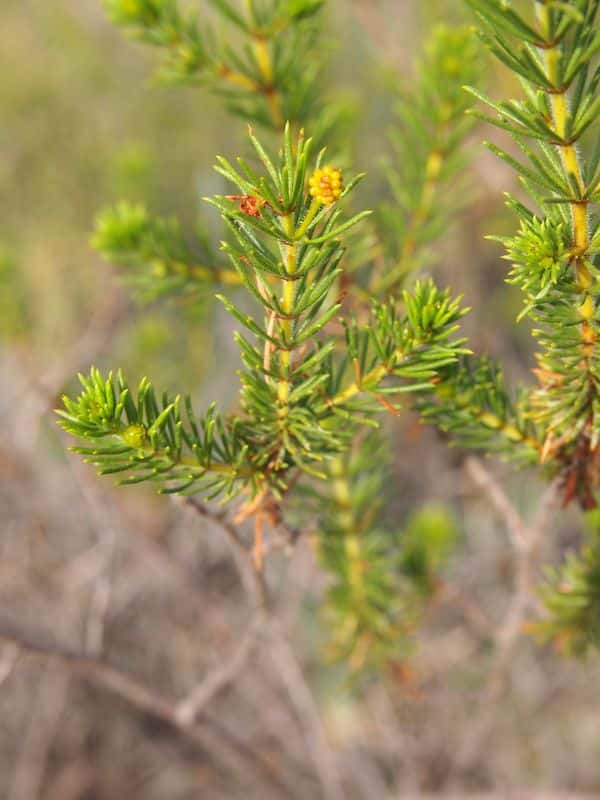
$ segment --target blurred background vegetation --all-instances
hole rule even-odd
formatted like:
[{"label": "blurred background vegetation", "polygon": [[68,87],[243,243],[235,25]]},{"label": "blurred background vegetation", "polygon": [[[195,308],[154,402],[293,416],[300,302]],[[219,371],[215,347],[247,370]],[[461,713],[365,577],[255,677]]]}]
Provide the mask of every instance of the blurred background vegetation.
[{"label": "blurred background vegetation", "polygon": [[[236,358],[229,322],[217,308],[171,304],[140,307],[89,245],[95,215],[105,204],[121,199],[145,202],[156,213],[178,217],[190,231],[201,215],[215,243],[221,235],[219,220],[199,199],[223,188],[212,168],[215,154],[231,155],[245,147],[245,129],[203,90],[158,88],[150,82],[154,53],[126,40],[106,19],[99,0],[3,0],[0,57],[0,402],[0,597],[4,610],[61,636],[73,646],[101,647],[115,660],[176,694],[219,659],[243,629],[240,594],[227,552],[214,530],[143,489],[114,492],[68,458],[50,412],[78,369],[122,365],[134,381],[146,373],[162,387],[233,401]],[[424,628],[415,659],[380,679],[357,685],[323,658],[325,635],[316,618],[324,582],[306,541],[287,564],[275,556],[272,576],[289,588],[281,601],[351,798],[392,798],[412,793],[522,789],[600,792],[600,731],[595,687],[600,674],[597,658],[577,665],[526,642],[511,665],[510,691],[484,741],[473,741],[473,714],[489,713],[481,694],[490,655],[450,608]],[[15,800],[84,800],[276,797],[247,766],[221,763],[209,746],[197,753],[149,719],[33,660],[19,660],[7,647],[0,658],[0,796]],[[365,208],[378,204],[385,193],[382,169],[395,91],[407,82],[427,31],[438,22],[465,21],[460,0],[330,0],[325,13],[331,50],[327,92],[347,100],[355,168],[368,172],[357,201]],[[390,520],[403,521],[422,506],[452,522],[461,543],[449,567],[455,583],[478,596],[492,618],[504,607],[511,576],[501,525],[464,476],[458,455],[409,418],[394,430]],[[531,365],[527,331],[513,323],[520,304],[517,290],[506,286],[498,245],[484,240],[484,234],[510,231],[515,222],[504,208],[502,192],[511,187],[512,175],[478,144],[495,133],[478,129],[473,136],[470,198],[458,224],[443,237],[435,277],[462,293],[474,311],[466,321],[475,348],[502,357],[511,376],[526,376]],[[286,706],[275,673],[280,669],[257,653],[234,688],[219,696],[214,714],[233,721],[242,739],[277,765],[298,770],[299,797],[321,797],[305,766],[311,747],[302,724]],[[553,560],[581,535],[576,512],[563,514],[544,555]],[[526,517],[540,492],[535,479],[499,469]],[[481,69],[492,89],[508,79],[482,56]]]}]

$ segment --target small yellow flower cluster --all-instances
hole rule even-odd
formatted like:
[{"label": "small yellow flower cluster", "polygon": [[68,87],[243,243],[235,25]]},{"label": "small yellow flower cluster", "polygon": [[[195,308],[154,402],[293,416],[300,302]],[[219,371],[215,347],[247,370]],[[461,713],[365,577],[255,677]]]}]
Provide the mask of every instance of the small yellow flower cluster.
[{"label": "small yellow flower cluster", "polygon": [[119,434],[123,440],[130,448],[141,449],[144,445],[146,441],[146,428],[141,424],[131,424]]},{"label": "small yellow flower cluster", "polygon": [[321,169],[316,169],[309,181],[309,192],[312,197],[323,205],[330,205],[336,202],[340,197],[343,190],[343,180],[341,170],[330,166],[326,166]]}]

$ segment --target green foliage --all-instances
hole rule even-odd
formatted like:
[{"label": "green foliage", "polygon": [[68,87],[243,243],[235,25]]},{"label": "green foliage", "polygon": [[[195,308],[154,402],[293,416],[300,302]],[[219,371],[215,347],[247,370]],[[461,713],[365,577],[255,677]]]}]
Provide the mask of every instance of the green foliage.
[{"label": "green foliage", "polygon": [[[540,459],[562,474],[566,502],[577,496],[583,508],[595,508],[598,482],[597,453],[600,435],[598,300],[600,296],[596,258],[598,222],[594,207],[598,200],[599,148],[586,152],[584,134],[591,132],[597,139],[600,102],[595,58],[600,48],[600,32],[597,28],[598,0],[576,0],[570,4],[539,0],[531,5],[535,15],[523,16],[508,3],[498,0],[466,0],[481,20],[481,37],[492,52],[520,78],[524,99],[496,102],[472,90],[497,116],[483,118],[510,134],[523,154],[519,159],[497,145],[488,147],[514,169],[535,207],[530,208],[510,196],[508,202],[521,220],[517,235],[502,239],[512,271],[506,280],[517,285],[525,295],[525,307],[519,317],[529,317],[534,323],[533,333],[539,344],[537,376],[540,387],[520,390],[516,420],[508,420],[502,410],[508,408],[501,395],[501,381],[497,379],[493,412],[498,417],[498,432],[516,434],[497,438],[500,451],[509,452],[515,445],[538,443]],[[550,572],[541,593],[550,616],[535,628],[543,637],[554,640],[567,652],[580,655],[599,643],[598,615],[600,552],[596,535],[578,554],[570,554],[562,568]],[[476,422],[476,404],[463,421],[454,409],[447,406],[444,423],[463,437]],[[466,382],[456,382],[456,368],[450,368],[449,398],[459,399]],[[476,443],[486,445],[485,436],[476,435]]]},{"label": "green foliage", "polygon": [[[575,0],[571,3],[556,3],[549,0],[535,0],[534,4],[539,24],[528,21],[503,0],[465,0],[476,13],[482,25],[480,35],[492,52],[512,70],[534,88],[544,93],[565,91],[581,78],[585,81],[590,62],[600,48],[600,36],[594,25],[598,8],[596,0]],[[519,101],[508,102],[506,111],[516,109],[516,122],[531,131],[535,122],[540,132],[545,131],[547,141],[554,141],[552,127],[543,125],[537,108],[528,99],[520,109],[532,115],[529,119],[525,116],[519,123]],[[578,102],[573,106],[570,133],[579,139],[581,122],[593,119],[595,101],[588,95],[575,98]],[[539,49],[558,53],[556,69],[551,71],[540,56]],[[542,107],[544,102],[541,95],[538,100]]]},{"label": "green foliage", "polygon": [[115,194],[120,197],[126,196],[138,199],[146,197],[152,193],[156,176],[155,164],[150,151],[143,143],[132,141],[119,148],[112,159],[111,169],[112,177],[111,182],[114,187]]},{"label": "green foliage", "polygon": [[[106,7],[114,20],[165,53],[160,75],[172,82],[201,84],[223,97],[231,111],[282,134],[277,154],[250,131],[251,155],[233,162],[220,157],[216,169],[232,187],[232,194],[207,198],[224,219],[226,267],[201,236],[192,244],[174,221],[151,217],[142,206],[121,204],[100,216],[93,243],[106,257],[123,263],[146,297],[182,293],[206,297],[212,288],[238,326],[235,335],[243,361],[239,410],[221,417],[212,405],[204,416],[195,417],[190,404],[165,395],[159,402],[145,379],[135,401],[123,377],[105,379],[93,369],[78,399],[65,398],[62,425],[90,445],[77,450],[107,473],[124,473],[126,482],[154,481],[161,491],[230,497],[244,490],[259,511],[261,500],[281,503],[295,492],[312,491],[320,557],[333,578],[326,608],[335,625],[333,652],[357,669],[401,658],[410,650],[411,633],[436,590],[439,575],[457,537],[446,515],[432,508],[410,518],[402,532],[389,533],[379,512],[384,482],[379,440],[364,434],[364,426],[378,426],[378,414],[411,406],[458,444],[511,458],[523,465],[545,462],[548,474],[563,474],[566,501],[576,496],[586,508],[595,503],[600,422],[598,331],[600,229],[592,209],[600,197],[600,147],[586,157],[586,140],[597,133],[599,72],[593,68],[600,44],[596,21],[600,0],[575,0],[571,4],[533,0],[530,15],[503,0],[466,0],[478,17],[482,41],[520,80],[523,98],[496,102],[474,88],[464,93],[462,84],[476,82],[482,58],[467,29],[435,29],[416,75],[403,90],[393,139],[394,165],[387,168],[393,202],[382,211],[384,242],[364,222],[369,212],[346,214],[348,197],[362,176],[348,181],[303,134],[305,122],[319,139],[336,114],[324,100],[321,80],[320,3],[315,0],[247,0],[242,9],[228,0],[211,0],[211,15],[184,14],[176,0],[109,0]],[[516,171],[529,204],[508,197],[520,224],[515,236],[501,238],[513,270],[506,279],[524,293],[524,310],[538,342],[538,387],[507,388],[502,367],[489,357],[471,353],[457,331],[464,312],[459,301],[424,278],[408,286],[408,277],[433,259],[432,245],[444,236],[465,192],[465,143],[477,116],[509,133],[520,152],[490,144],[490,149]],[[545,598],[559,625],[579,627],[572,650],[582,651],[581,636],[594,640],[596,562],[600,551],[594,545],[566,564],[564,575],[552,578]],[[232,36],[227,40],[209,32],[208,15]],[[492,118],[470,108],[476,97],[493,110]],[[245,302],[228,292],[232,285],[246,290]]]},{"label": "green foliage", "polygon": [[386,460],[381,458],[382,444],[379,437],[370,435],[354,455],[331,461],[328,478],[314,490],[319,528],[318,540],[320,561],[333,578],[323,612],[332,633],[329,649],[329,658],[349,664],[354,671],[376,668],[393,659],[405,657],[410,649],[410,635],[414,612],[401,584],[400,572],[391,565],[395,558],[399,537],[385,530],[380,521]]},{"label": "green foliage", "polygon": [[[459,356],[467,352],[463,347],[464,339],[452,338],[458,328],[457,323],[467,311],[460,307],[460,300],[452,300],[448,291],[440,291],[431,280],[425,282],[417,281],[412,292],[403,291],[402,306],[395,298],[383,303],[373,302],[371,323],[365,327],[352,320],[346,327],[347,358],[345,372],[354,372],[357,379],[345,389],[341,389],[339,380],[332,388],[335,404],[345,403],[361,392],[367,392],[379,398],[406,393],[432,392],[438,379],[438,372],[448,365],[456,363]],[[388,385],[381,383],[391,375],[405,380]],[[401,406],[396,403],[394,407],[398,411]]]},{"label": "green foliage", "polygon": [[[404,654],[409,645],[409,632],[424,602],[424,575],[407,577],[395,548],[400,540],[376,525],[360,499],[375,509],[374,493],[383,481],[377,470],[369,477],[365,467],[374,453],[368,437],[352,458],[344,455],[364,424],[375,424],[375,413],[399,412],[401,398],[433,392],[440,373],[467,352],[456,334],[464,309],[430,281],[419,281],[397,299],[382,288],[373,294],[387,299],[372,302],[369,315],[343,313],[341,285],[358,271],[366,272],[380,248],[372,230],[358,231],[366,212],[346,218],[341,207],[358,178],[344,187],[340,173],[318,155],[311,175],[311,141],[293,138],[288,127],[278,159],[270,157],[256,136],[249,134],[257,159],[218,160],[217,170],[233,187],[234,194],[207,199],[218,209],[230,234],[221,247],[232,265],[227,269],[204,242],[190,244],[175,221],[153,218],[142,206],[123,203],[105,211],[98,219],[92,244],[108,259],[124,265],[127,277],[147,300],[174,294],[206,296],[212,285],[242,285],[255,302],[256,314],[241,309],[229,295],[217,295],[242,329],[235,333],[242,355],[240,413],[222,419],[212,407],[204,418],[196,419],[187,400],[183,417],[178,399],[165,396],[159,405],[144,379],[136,414],[125,403],[110,405],[112,394],[127,398],[130,392],[122,376],[106,383],[96,371],[84,383],[84,394],[76,401],[67,399],[63,424],[69,432],[92,443],[78,450],[104,473],[123,472],[125,482],[155,481],[160,491],[231,496],[247,487],[255,495],[267,489],[282,499],[298,470],[322,481],[312,487],[319,497],[320,541],[323,560],[336,578],[327,603],[330,613],[341,621],[333,651],[340,657],[350,657],[355,667],[379,664]],[[196,22],[181,16],[175,3],[139,3],[135,8],[116,2],[111,8],[119,23],[134,26],[141,37],[166,48],[169,77],[187,81],[192,75],[219,92],[224,66],[257,83],[256,92],[243,92],[255,121],[268,121],[259,107],[268,98],[258,84],[270,68],[300,89],[293,67],[277,68],[277,48],[270,49],[268,38],[278,36],[268,14],[258,22],[264,26],[264,37],[231,18],[229,4],[215,4],[252,42],[247,63],[229,62],[230,51],[208,58]],[[474,51],[466,32],[438,29],[429,48],[422,88],[419,124],[426,124],[426,105],[440,110],[419,152],[437,180],[415,188],[417,203],[424,190],[427,207],[417,211],[413,260],[441,229],[430,225],[436,209],[433,196],[460,170],[459,147],[471,125],[460,118],[469,101],[459,85],[473,74]],[[348,468],[353,533],[346,518],[343,541],[335,534],[344,518],[339,494],[326,503],[333,472],[342,470],[333,483],[340,491]],[[271,125],[278,126],[276,110],[293,108],[292,120],[302,123],[304,111],[287,101],[285,80],[268,104]],[[290,14],[286,29],[322,3],[272,3],[270,7]],[[430,580],[439,562],[434,535],[420,557]],[[197,57],[178,68],[176,38],[194,46]],[[313,57],[305,51],[304,78],[315,79],[305,63]],[[341,340],[334,330],[339,318],[346,336]],[[312,100],[305,113],[315,116],[319,106]],[[90,414],[105,393],[99,414]],[[412,536],[413,567],[417,546]]]},{"label": "green foliage", "polygon": [[417,407],[425,421],[434,423],[442,430],[451,434],[454,441],[464,446],[496,452],[526,464],[537,463],[542,445],[538,432],[530,419],[527,395],[522,391],[514,401],[506,390],[503,375],[499,365],[488,357],[467,357],[442,372],[434,393],[418,400]]},{"label": "green foliage", "polygon": [[597,512],[592,512],[588,517],[588,527],[587,540],[579,554],[572,552],[568,554],[565,562],[560,568],[548,570],[546,582],[540,587],[540,594],[549,616],[534,626],[535,633],[544,641],[552,641],[562,651],[570,655],[583,656],[600,646],[600,520]]},{"label": "green foliage", "polygon": [[399,556],[401,572],[409,579],[411,584],[424,599],[431,599],[436,592],[440,572],[455,549],[458,537],[456,526],[446,510],[442,507],[430,506],[414,513],[407,521],[401,538]]},{"label": "green foliage", "polygon": [[[386,175],[392,194],[392,202],[382,206],[381,215],[392,263],[374,286],[374,292],[386,291],[405,280],[407,275],[435,259],[431,245],[445,233],[449,225],[469,196],[468,187],[464,177],[467,160],[464,145],[474,121],[465,114],[473,102],[463,90],[463,85],[475,82],[481,69],[482,54],[469,28],[450,28],[439,24],[428,39],[424,57],[415,65],[413,78],[403,80],[396,110],[396,122],[390,134],[393,156],[386,165]],[[445,202],[441,199],[451,190],[453,202]]]},{"label": "green foliage", "polygon": [[219,267],[219,261],[203,232],[199,231],[199,235],[193,245],[186,240],[176,220],[152,217],[143,206],[123,202],[105,210],[98,216],[92,242],[93,247],[108,260],[127,267],[125,279],[139,294],[142,299],[148,301],[159,297],[183,294],[194,297],[205,295],[208,287],[218,283],[233,284],[239,283],[237,272]]},{"label": "green foliage", "polygon": [[[319,154],[313,175],[325,175],[316,196],[308,179],[311,140],[293,140],[288,126],[278,158],[273,161],[257,138],[249,134],[262,169],[261,174],[239,157],[236,167],[222,157],[215,168],[243,194],[208,199],[218,208],[233,237],[222,247],[259,310],[253,317],[222,295],[217,295],[244,331],[235,332],[245,368],[241,373],[241,414],[223,421],[211,411],[198,424],[201,429],[220,432],[218,462],[211,462],[212,439],[196,434],[196,421],[188,406],[188,425],[181,420],[178,400],[164,397],[160,407],[144,380],[136,411],[126,402],[131,392],[121,376],[117,387],[94,371],[84,382],[84,393],[76,402],[66,398],[65,429],[94,443],[84,454],[101,464],[102,473],[128,471],[127,482],[156,481],[163,491],[205,491],[230,495],[247,486],[254,493],[268,488],[278,497],[286,490],[289,473],[295,469],[324,478],[320,465],[327,456],[345,451],[355,430],[349,421],[359,422],[355,412],[364,406],[362,395],[431,390],[438,369],[454,361],[462,351],[461,341],[452,338],[462,312],[457,302],[431,284],[417,284],[413,293],[404,293],[405,312],[401,315],[394,301],[376,306],[371,324],[348,322],[348,353],[335,358],[336,339],[326,333],[327,326],[342,309],[334,284],[341,274],[342,236],[365,216],[366,211],[345,219],[340,204],[358,182],[356,178],[343,189],[338,171],[320,165],[324,153]],[[96,235],[96,242],[107,251],[135,258],[147,250],[162,253],[167,264],[190,263],[176,228],[163,221],[151,221],[143,209],[124,206],[108,216]],[[130,424],[143,425],[143,447],[124,447],[123,434]],[[107,448],[102,444],[106,436],[118,437]],[[334,186],[337,199],[329,202],[329,186]],[[383,387],[389,377],[397,381]]]},{"label": "green foliage", "polygon": [[313,488],[311,494],[314,511],[319,522],[318,544],[320,561],[332,577],[323,613],[333,631],[328,653],[332,659],[348,664],[354,672],[368,672],[395,661],[406,659],[414,648],[414,631],[430,600],[434,597],[440,574],[456,542],[457,531],[447,512],[440,508],[425,508],[411,515],[402,530],[389,529],[382,517],[389,455],[380,435],[370,434],[359,442],[353,452],[330,462],[328,480]]},{"label": "green foliage", "polygon": [[[417,81],[406,82],[398,112],[398,126],[392,136],[397,164],[386,169],[395,202],[382,210],[387,247],[394,261],[382,257],[380,246],[362,225],[348,240],[349,257],[343,262],[358,297],[387,297],[386,301],[372,301],[371,324],[364,327],[355,320],[346,321],[346,356],[328,389],[329,396],[344,400],[346,412],[367,422],[378,408],[398,413],[404,403],[432,397],[441,374],[466,353],[463,340],[452,339],[464,310],[430,281],[417,281],[412,291],[395,300],[392,290],[431,258],[431,244],[442,234],[456,209],[454,204],[443,202],[444,194],[457,179],[465,164],[462,147],[473,123],[463,115],[470,102],[461,85],[476,76],[477,49],[468,30],[439,27],[432,34],[424,61],[416,68]],[[354,670],[366,670],[407,655],[413,647],[412,632],[426,601],[425,576],[405,574],[402,559],[411,564],[411,554],[403,551],[403,533],[391,534],[382,524],[378,514],[383,494],[380,440],[368,437],[355,443],[351,457],[337,458],[329,467],[327,482],[318,489],[319,546],[322,562],[334,578],[324,612],[334,630],[330,653],[335,660],[349,660]],[[412,530],[425,532],[427,539],[421,552],[422,566],[432,581],[437,568],[435,530],[442,534],[442,520],[417,516],[408,523],[407,539],[416,563],[418,544]],[[354,374],[355,381],[343,390],[343,377]],[[372,269],[373,262],[385,263],[385,270]]]},{"label": "green foliage", "polygon": [[89,377],[79,376],[84,391],[76,398],[64,397],[64,410],[58,410],[62,427],[75,437],[89,441],[92,446],[72,448],[85,457],[86,462],[99,466],[101,475],[125,474],[119,480],[119,484],[133,484],[148,481],[156,483],[159,492],[184,494],[203,491],[210,497],[223,493],[230,497],[237,492],[239,482],[253,483],[252,470],[246,462],[247,448],[240,439],[235,425],[227,427],[212,405],[201,421],[195,416],[189,397],[184,400],[185,417],[181,414],[182,398],[165,395],[158,399],[152,386],[146,379],[142,380],[136,393],[132,391],[121,373],[115,378],[111,373],[104,379],[99,370],[92,368]]},{"label": "green foliage", "polygon": [[161,70],[161,77],[168,81],[187,81],[210,66],[210,59],[196,19],[191,15],[183,14],[176,0],[105,0],[105,5],[111,20],[117,24],[131,28],[139,38],[153,45],[166,48],[167,54]]},{"label": "green foliage", "polygon": [[[286,120],[294,120],[301,124],[319,117],[321,102],[317,88],[322,59],[314,18],[323,6],[325,0],[270,0],[266,3],[246,2],[244,11],[228,0],[209,0],[214,14],[205,11],[200,19],[196,13],[182,11],[178,0],[103,0],[110,18],[137,38],[163,51],[164,55],[158,74],[160,79],[171,84],[202,85],[222,97],[230,110],[253,123],[280,130]],[[212,21],[218,24],[218,33],[213,29]]]},{"label": "green foliage", "polygon": [[526,296],[527,304],[517,319],[519,320],[536,308],[556,284],[568,282],[572,289],[576,289],[574,279],[569,268],[571,257],[568,250],[568,241],[564,223],[556,223],[551,219],[541,220],[534,216],[522,220],[518,234],[513,237],[494,237],[505,245],[507,253],[504,258],[512,262],[512,270],[506,281],[518,286]]},{"label": "green foliage", "polygon": [[594,0],[578,0],[574,4],[533,2],[534,18],[520,15],[510,4],[493,0],[467,0],[481,22],[481,37],[492,52],[520,77],[524,99],[495,102],[472,88],[471,93],[488,105],[498,116],[483,118],[510,133],[525,158],[520,159],[493,144],[488,147],[514,169],[534,205],[533,210],[511,196],[508,201],[521,221],[516,236],[502,238],[507,258],[513,266],[507,280],[517,285],[525,294],[525,308],[519,317],[529,317],[534,323],[533,333],[541,347],[537,355],[539,388],[520,388],[515,405],[506,400],[500,367],[494,367],[493,377],[485,363],[477,360],[474,368],[448,368],[438,389],[438,406],[424,405],[426,415],[457,435],[458,439],[512,456],[518,443],[528,444],[531,457],[537,448],[540,457],[556,471],[566,470],[574,460],[580,465],[575,485],[569,484],[567,499],[576,494],[584,506],[591,507],[596,483],[593,461],[600,434],[598,391],[600,368],[597,355],[598,325],[597,319],[598,281],[594,258],[597,224],[591,211],[598,198],[598,148],[588,161],[579,145],[583,133],[596,123],[600,106],[597,75],[591,63],[600,45],[600,36],[595,25],[599,3]]}]

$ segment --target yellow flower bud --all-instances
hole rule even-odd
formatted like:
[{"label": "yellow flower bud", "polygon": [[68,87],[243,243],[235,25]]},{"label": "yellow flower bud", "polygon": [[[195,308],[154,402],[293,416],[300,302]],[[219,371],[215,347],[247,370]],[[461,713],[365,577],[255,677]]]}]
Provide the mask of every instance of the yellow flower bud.
[{"label": "yellow flower bud", "polygon": [[591,296],[587,295],[585,299],[579,308],[580,315],[584,320],[589,321],[594,318],[594,304]]},{"label": "yellow flower bud", "polygon": [[309,181],[309,194],[320,203],[324,205],[330,205],[336,202],[340,197],[343,190],[343,178],[340,170],[329,165],[322,168],[316,169]]},{"label": "yellow flower bud", "polygon": [[131,424],[121,433],[121,437],[126,444],[131,447],[137,449],[141,449],[145,443],[146,437],[146,428],[141,424]]}]

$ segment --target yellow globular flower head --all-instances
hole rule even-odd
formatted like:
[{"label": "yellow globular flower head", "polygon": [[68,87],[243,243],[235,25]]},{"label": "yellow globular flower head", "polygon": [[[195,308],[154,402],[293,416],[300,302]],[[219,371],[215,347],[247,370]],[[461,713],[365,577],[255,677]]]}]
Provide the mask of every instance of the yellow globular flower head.
[{"label": "yellow globular flower head", "polygon": [[127,428],[120,433],[120,435],[124,442],[130,447],[137,449],[141,449],[144,445],[146,441],[146,428],[141,424],[130,424]]},{"label": "yellow globular flower head", "polygon": [[309,192],[312,197],[323,205],[330,205],[336,202],[340,197],[343,190],[343,178],[340,170],[329,165],[322,168],[316,169],[309,181]]}]

